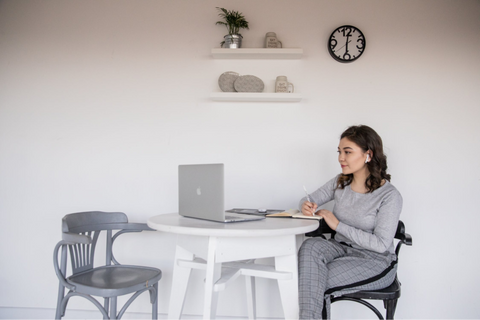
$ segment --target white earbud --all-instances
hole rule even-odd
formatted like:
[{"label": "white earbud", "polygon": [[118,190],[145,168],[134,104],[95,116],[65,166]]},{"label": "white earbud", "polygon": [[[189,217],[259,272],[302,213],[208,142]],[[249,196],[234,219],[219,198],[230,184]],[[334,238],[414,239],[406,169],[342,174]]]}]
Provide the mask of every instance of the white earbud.
[{"label": "white earbud", "polygon": [[370,157],[368,153],[367,156],[365,163],[368,163],[370,159]]}]

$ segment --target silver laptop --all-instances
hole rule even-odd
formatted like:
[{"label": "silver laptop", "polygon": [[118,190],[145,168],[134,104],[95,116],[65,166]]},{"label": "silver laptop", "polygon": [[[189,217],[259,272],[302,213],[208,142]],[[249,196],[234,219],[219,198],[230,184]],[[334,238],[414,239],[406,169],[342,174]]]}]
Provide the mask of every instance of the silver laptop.
[{"label": "silver laptop", "polygon": [[179,165],[179,214],[183,216],[188,217],[227,223],[228,222],[233,222],[248,221],[264,219],[264,216],[258,216],[230,213],[225,213],[224,200],[224,164],[200,164],[198,165]]}]

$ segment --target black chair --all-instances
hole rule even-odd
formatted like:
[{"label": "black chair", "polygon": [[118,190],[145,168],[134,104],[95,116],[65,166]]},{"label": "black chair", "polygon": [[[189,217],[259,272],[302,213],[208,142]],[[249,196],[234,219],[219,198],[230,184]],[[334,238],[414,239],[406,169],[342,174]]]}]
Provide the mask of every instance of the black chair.
[{"label": "black chair", "polygon": [[[113,243],[119,235],[129,232],[140,232],[144,230],[153,230],[143,223],[129,223],[126,214],[119,212],[96,212],[83,212],[66,215],[62,220],[62,240],[56,246],[54,252],[54,266],[59,282],[58,298],[55,319],[61,319],[64,315],[69,299],[74,296],[80,296],[92,302],[103,315],[103,319],[120,319],[130,304],[143,292],[149,291],[152,305],[152,319],[158,319],[158,283],[162,275],[161,270],[149,267],[126,265],[120,265],[113,255],[112,248]],[[94,267],[94,258],[95,248],[101,231],[106,231],[106,262],[104,266]],[[133,294],[117,315],[117,296]],[[67,277],[67,262],[68,250],[70,254],[72,274]],[[103,307],[93,296],[104,297]],[[61,263],[58,262],[58,256],[61,251]],[[112,230],[121,230],[114,234]],[[65,296],[65,289],[70,290]]]},{"label": "black chair", "polygon": [[[396,310],[397,302],[401,295],[401,284],[396,275],[394,282],[388,287],[383,289],[370,291],[361,291],[337,297],[332,297],[331,300],[332,303],[339,301],[353,301],[361,304],[367,307],[374,312],[379,319],[384,320],[383,316],[380,311],[371,304],[364,300],[383,300],[384,307],[386,310],[386,319],[394,319],[394,315]],[[403,222],[399,220],[395,237],[398,241],[395,251],[398,259],[399,252],[402,245],[403,244],[410,246],[412,245],[412,238],[409,234],[405,232],[405,226]],[[312,237],[319,236],[323,236],[326,234],[330,234],[332,238],[335,233],[325,222],[321,220],[319,228],[311,233],[305,234]]]}]

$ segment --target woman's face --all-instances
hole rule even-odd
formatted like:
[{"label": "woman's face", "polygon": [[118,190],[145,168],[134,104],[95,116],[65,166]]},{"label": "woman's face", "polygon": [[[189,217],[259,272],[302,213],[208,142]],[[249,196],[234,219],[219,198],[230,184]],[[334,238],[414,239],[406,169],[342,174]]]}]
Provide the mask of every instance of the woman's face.
[{"label": "woman's face", "polygon": [[341,166],[343,174],[353,174],[358,173],[363,170],[368,170],[367,166],[365,163],[368,153],[363,151],[358,145],[351,141],[346,138],[340,140],[338,148],[338,160]]}]

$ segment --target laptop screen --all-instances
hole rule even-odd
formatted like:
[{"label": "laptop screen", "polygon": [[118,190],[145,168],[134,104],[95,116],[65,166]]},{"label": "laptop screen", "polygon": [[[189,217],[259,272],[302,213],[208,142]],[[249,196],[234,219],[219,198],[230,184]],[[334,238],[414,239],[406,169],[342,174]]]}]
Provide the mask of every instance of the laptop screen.
[{"label": "laptop screen", "polygon": [[194,165],[179,165],[179,214],[183,216],[212,220],[223,221],[225,216],[224,195],[224,164],[196,164]]}]

